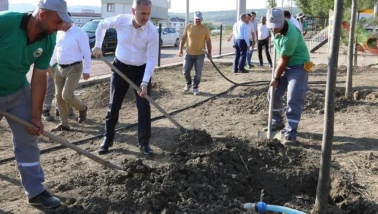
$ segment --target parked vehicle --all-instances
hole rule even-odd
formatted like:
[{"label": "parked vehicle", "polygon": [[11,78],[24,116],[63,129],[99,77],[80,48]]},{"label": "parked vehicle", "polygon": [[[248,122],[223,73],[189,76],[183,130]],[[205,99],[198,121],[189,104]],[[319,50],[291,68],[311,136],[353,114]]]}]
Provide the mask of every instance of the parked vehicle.
[{"label": "parked vehicle", "polygon": [[[106,52],[111,52],[115,51],[117,44],[117,33],[115,29],[109,28],[106,32],[103,42],[102,47],[103,54],[108,53]],[[100,20],[91,20],[83,25],[81,28],[82,29],[86,32],[89,38],[89,44],[91,49],[94,47],[96,38],[95,37],[95,32]]]},{"label": "parked vehicle", "polygon": [[[162,31],[161,35],[160,46],[164,46],[173,45],[174,47],[178,47],[180,42],[179,36],[179,32],[178,32],[173,28],[166,27],[162,27]],[[158,30],[159,30],[158,26],[157,29]]]}]

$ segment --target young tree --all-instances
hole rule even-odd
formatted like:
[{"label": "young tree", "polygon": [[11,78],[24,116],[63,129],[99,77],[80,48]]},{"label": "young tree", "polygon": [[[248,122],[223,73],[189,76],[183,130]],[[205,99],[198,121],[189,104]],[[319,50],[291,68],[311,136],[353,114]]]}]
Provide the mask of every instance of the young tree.
[{"label": "young tree", "polygon": [[347,72],[346,87],[345,96],[348,100],[352,98],[352,83],[353,63],[354,43],[355,28],[356,24],[357,6],[357,0],[352,0],[351,18],[350,23],[349,36],[348,53]]},{"label": "young tree", "polygon": [[331,163],[332,147],[334,131],[334,105],[336,82],[338,64],[339,48],[341,29],[343,4],[343,0],[336,0],[334,6],[334,20],[333,31],[328,62],[328,70],[325,105],[324,124],[323,136],[322,145],[322,152],[320,165],[319,178],[317,188],[316,199],[314,208],[312,213],[317,214],[327,214],[328,212],[327,207],[328,209],[329,188]]},{"label": "young tree", "polygon": [[270,9],[270,8],[274,8],[277,7],[277,3],[276,0],[267,0],[266,7]]}]

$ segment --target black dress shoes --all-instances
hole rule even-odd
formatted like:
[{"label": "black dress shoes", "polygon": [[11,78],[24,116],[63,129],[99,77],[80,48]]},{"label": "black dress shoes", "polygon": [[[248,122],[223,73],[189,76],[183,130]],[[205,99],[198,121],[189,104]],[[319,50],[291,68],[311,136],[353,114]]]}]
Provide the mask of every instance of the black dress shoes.
[{"label": "black dress shoes", "polygon": [[105,137],[103,141],[103,142],[99,148],[98,152],[101,156],[101,154],[105,154],[108,153],[109,149],[109,147],[110,147],[114,144],[112,143],[114,142],[109,140]]},{"label": "black dress shoes", "polygon": [[149,145],[143,145],[145,146],[140,146],[140,150],[144,155],[151,156],[153,155],[153,151]]},{"label": "black dress shoes", "polygon": [[31,205],[36,206],[36,205],[44,207],[49,209],[57,207],[61,205],[61,203],[59,199],[53,196],[48,192],[46,190],[44,191],[38,195],[32,198],[28,199],[28,203]]}]

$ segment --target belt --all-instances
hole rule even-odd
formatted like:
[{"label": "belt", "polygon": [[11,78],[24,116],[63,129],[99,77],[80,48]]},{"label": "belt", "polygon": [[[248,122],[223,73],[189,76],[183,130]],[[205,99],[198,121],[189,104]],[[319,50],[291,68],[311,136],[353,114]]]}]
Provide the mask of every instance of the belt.
[{"label": "belt", "polygon": [[145,64],[138,66],[133,65],[125,64],[119,60],[120,59],[115,58],[115,62],[125,67],[130,68],[134,68],[138,69],[139,68],[144,68],[146,64]]},{"label": "belt", "polygon": [[67,68],[74,65],[82,63],[82,61],[78,61],[70,64],[60,64],[58,65],[62,68]]}]

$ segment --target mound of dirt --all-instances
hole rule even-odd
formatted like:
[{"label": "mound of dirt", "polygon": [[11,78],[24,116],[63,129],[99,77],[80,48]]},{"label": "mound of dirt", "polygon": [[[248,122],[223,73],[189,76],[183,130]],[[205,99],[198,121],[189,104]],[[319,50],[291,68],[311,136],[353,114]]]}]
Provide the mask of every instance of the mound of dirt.
[{"label": "mound of dirt", "polygon": [[256,147],[245,141],[232,138],[214,142],[213,146],[208,149],[195,150],[193,146],[190,150],[180,148],[169,154],[170,164],[156,168],[145,165],[142,160],[125,160],[122,166],[124,173],[108,170],[100,173],[94,172],[84,172],[73,175],[69,181],[62,181],[57,188],[61,191],[76,188],[82,188],[80,198],[66,200],[66,205],[54,211],[54,213],[179,213],[248,213],[242,209],[242,204],[246,202],[256,202],[262,200],[268,203],[284,203],[291,200],[294,195],[304,194],[313,197],[316,187],[318,156],[295,148],[284,155],[277,152],[265,146]]},{"label": "mound of dirt", "polygon": [[92,109],[93,108],[100,108],[105,107],[107,106],[109,102],[110,88],[110,83],[108,82],[101,82],[103,83],[96,84],[92,86],[87,88],[83,88],[82,94],[83,94],[82,98],[85,102],[88,107]]},{"label": "mound of dirt", "polygon": [[205,130],[193,129],[195,130],[188,130],[184,133],[180,135],[178,141],[179,141],[181,145],[188,145],[202,146],[209,145],[214,142],[213,141],[211,135]]},{"label": "mound of dirt", "polygon": [[[260,112],[266,111],[267,113],[269,107],[269,103],[267,97],[267,93],[260,93],[258,94],[249,94],[244,97],[230,98],[227,99],[225,106],[231,106],[232,112],[234,114],[256,114]],[[324,113],[325,91],[326,90],[322,89],[311,88],[307,93],[305,104],[303,110],[306,113]],[[349,100],[344,98],[344,93],[342,89],[335,91],[335,111],[345,111],[349,107],[358,104],[353,100]],[[286,107],[287,98],[286,93],[283,98],[283,106]],[[220,102],[218,100],[214,102]]]}]

